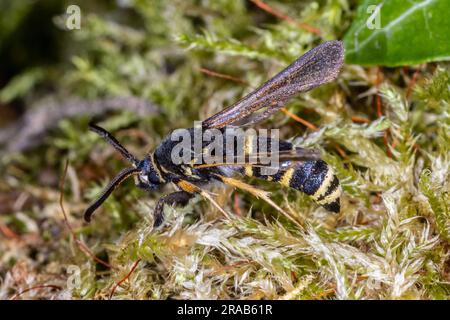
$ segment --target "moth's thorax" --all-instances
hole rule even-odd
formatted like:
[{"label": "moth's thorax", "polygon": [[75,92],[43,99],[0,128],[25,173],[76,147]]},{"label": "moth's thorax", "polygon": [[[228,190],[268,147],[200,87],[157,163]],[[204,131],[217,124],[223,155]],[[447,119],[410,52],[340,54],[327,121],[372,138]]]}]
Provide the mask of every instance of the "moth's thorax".
[{"label": "moth's thorax", "polygon": [[166,182],[161,172],[160,171],[159,166],[155,158],[154,153],[149,154],[142,160],[137,164],[137,168],[142,169],[138,176],[138,182],[141,187],[153,189],[157,187]]}]

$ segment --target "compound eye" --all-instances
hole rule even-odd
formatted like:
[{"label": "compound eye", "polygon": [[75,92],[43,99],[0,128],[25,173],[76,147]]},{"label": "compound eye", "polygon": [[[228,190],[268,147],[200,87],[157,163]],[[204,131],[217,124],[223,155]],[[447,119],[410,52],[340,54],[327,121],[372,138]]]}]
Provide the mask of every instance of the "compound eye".
[{"label": "compound eye", "polygon": [[156,185],[161,183],[161,181],[159,177],[156,172],[155,173],[152,169],[152,171],[148,173],[148,180],[146,180],[153,184],[157,184]]}]

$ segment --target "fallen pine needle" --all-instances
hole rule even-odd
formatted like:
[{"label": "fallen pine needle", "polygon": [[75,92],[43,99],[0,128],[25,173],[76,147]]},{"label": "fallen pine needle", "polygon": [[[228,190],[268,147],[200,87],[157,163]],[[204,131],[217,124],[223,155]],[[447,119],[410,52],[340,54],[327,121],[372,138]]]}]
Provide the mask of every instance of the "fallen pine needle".
[{"label": "fallen pine needle", "polygon": [[112,297],[113,296],[118,286],[119,286],[127,280],[131,275],[134,271],[141,260],[140,258],[137,260],[136,260],[132,267],[127,275],[114,285],[110,293],[109,297],[110,301]]},{"label": "fallen pine needle", "polygon": [[25,293],[30,291],[35,290],[49,288],[56,290],[60,290],[63,289],[59,286],[55,285],[38,285],[40,286],[36,286],[25,289],[22,291],[16,294],[9,299],[11,300],[15,300],[20,296]]},{"label": "fallen pine needle", "polygon": [[87,246],[85,243],[78,239],[78,238],[70,223],[69,223],[67,214],[64,205],[64,186],[66,178],[68,166],[69,163],[67,159],[64,168],[63,175],[60,182],[60,195],[59,202],[61,210],[63,214],[65,224],[68,228],[72,238],[80,249],[83,252],[89,256],[98,263],[110,269],[114,268],[113,266],[97,257]]}]

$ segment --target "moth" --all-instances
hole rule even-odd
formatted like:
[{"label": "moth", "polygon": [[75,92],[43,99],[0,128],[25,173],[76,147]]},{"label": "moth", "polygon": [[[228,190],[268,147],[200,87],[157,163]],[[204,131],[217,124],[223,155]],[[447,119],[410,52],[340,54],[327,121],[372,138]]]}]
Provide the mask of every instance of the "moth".
[{"label": "moth", "polygon": [[[164,220],[164,205],[186,205],[191,198],[200,193],[206,185],[217,181],[237,187],[247,185],[240,182],[236,175],[259,178],[277,183],[295,189],[308,195],[319,205],[332,212],[338,213],[340,209],[341,186],[338,179],[330,166],[321,159],[319,150],[294,147],[290,142],[279,140],[277,151],[270,148],[275,144],[271,137],[261,136],[245,137],[243,154],[258,154],[261,150],[255,150],[253,141],[264,142],[269,146],[264,152],[277,154],[279,160],[278,165],[273,174],[261,174],[266,165],[258,162],[246,163],[229,163],[225,161],[212,164],[191,162],[180,164],[173,161],[172,153],[177,143],[168,135],[154,151],[150,152],[141,160],[137,159],[106,130],[94,124],[89,124],[90,129],[101,136],[119,152],[125,160],[131,163],[131,167],[124,169],[115,176],[95,202],[88,207],[83,216],[88,223],[94,212],[122,182],[131,176],[135,177],[137,187],[151,191],[168,183],[173,183],[179,190],[159,198],[154,211],[154,225],[159,226]],[[293,97],[299,93],[307,91],[336,79],[343,64],[344,50],[341,41],[328,41],[312,49],[258,88],[227,108],[201,122],[202,130],[215,129],[225,132],[226,130],[251,125],[265,119],[281,108]],[[195,129],[187,129],[194,139]]]}]

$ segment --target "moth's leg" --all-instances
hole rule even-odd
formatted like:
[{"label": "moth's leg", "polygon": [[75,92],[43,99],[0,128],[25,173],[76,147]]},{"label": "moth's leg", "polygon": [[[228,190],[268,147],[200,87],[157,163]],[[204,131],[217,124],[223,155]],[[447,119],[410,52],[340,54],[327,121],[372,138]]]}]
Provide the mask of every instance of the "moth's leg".
[{"label": "moth's leg", "polygon": [[186,191],[178,191],[169,194],[160,198],[158,201],[154,211],[154,227],[161,225],[164,220],[164,204],[171,205],[177,205],[182,206],[186,205],[189,201],[191,199],[195,196],[195,193],[190,193]]},{"label": "moth's leg", "polygon": [[235,188],[237,188],[250,193],[258,198],[260,198],[276,209],[297,225],[300,226],[299,222],[292,216],[281,208],[271,200],[269,196],[269,192],[259,189],[253,186],[236,179],[219,175],[216,175],[217,178],[224,183]]},{"label": "moth's leg", "polygon": [[153,191],[153,188],[152,188],[148,185],[141,182],[138,182],[134,185],[137,185],[135,186],[143,190],[149,191]]},{"label": "moth's leg", "polygon": [[[175,182],[178,187],[183,190],[189,193],[193,193],[202,195],[205,199],[206,198],[214,207],[225,216],[238,231],[240,231],[239,229],[233,222],[230,215],[216,202],[209,192],[203,190],[199,187],[187,181],[183,180],[179,180]],[[216,177],[220,177],[222,176],[218,176]]]},{"label": "moth's leg", "polygon": [[248,192],[259,198],[266,198],[269,193],[266,191],[259,189],[240,180],[230,177],[228,177],[216,174],[215,175],[217,179],[225,184]]},{"label": "moth's leg", "polygon": [[172,193],[160,198],[155,208],[154,215],[154,226],[157,227],[163,222],[164,218],[164,204],[172,205],[173,204],[182,206],[187,204],[189,200],[193,198],[197,194],[201,192],[201,189],[195,185],[187,181],[177,178],[176,178],[171,181],[180,189],[180,191]]}]

